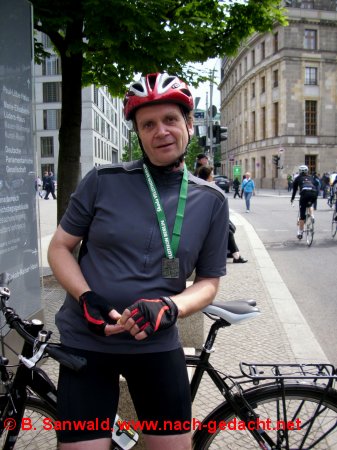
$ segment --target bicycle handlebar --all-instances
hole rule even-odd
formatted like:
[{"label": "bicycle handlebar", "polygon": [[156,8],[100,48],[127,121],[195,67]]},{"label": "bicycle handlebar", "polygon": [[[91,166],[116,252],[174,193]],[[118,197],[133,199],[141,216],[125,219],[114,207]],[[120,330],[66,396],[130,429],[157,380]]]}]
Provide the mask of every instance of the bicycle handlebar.
[{"label": "bicycle handlebar", "polygon": [[[37,339],[27,331],[27,328],[34,326],[38,327],[37,323],[33,321],[25,321],[20,318],[12,308],[7,306],[6,303],[10,296],[10,291],[7,287],[12,278],[8,273],[2,273],[0,276],[0,308],[10,328],[14,329],[25,341],[33,347]],[[75,371],[78,371],[82,369],[86,366],[86,359],[69,353],[61,348],[61,344],[53,343],[46,343],[44,353],[46,353],[61,364]],[[41,321],[41,330],[43,326]]]}]

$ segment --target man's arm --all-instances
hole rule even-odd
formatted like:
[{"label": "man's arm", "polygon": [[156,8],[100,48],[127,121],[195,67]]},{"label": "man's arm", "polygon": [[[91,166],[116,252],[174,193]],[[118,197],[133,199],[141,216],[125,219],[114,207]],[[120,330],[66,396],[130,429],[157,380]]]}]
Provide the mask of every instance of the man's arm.
[{"label": "man's arm", "polygon": [[296,178],[293,183],[293,189],[291,199],[291,203],[293,202],[296,195],[296,194],[298,187],[298,178],[300,177],[296,177]]},{"label": "man's arm", "polygon": [[73,251],[82,239],[82,237],[74,236],[68,233],[59,225],[50,243],[48,251],[48,262],[56,278],[65,290],[73,297],[78,300],[81,294],[89,290],[91,290],[82,273],[79,265],[73,255]]}]

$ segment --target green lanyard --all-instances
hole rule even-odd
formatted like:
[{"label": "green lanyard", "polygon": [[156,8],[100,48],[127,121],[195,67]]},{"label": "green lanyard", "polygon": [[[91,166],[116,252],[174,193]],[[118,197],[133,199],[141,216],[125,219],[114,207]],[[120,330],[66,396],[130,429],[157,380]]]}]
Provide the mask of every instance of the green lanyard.
[{"label": "green lanyard", "polygon": [[176,216],[172,236],[172,241],[170,241],[169,232],[164,211],[160,199],[159,194],[156,187],[150,172],[147,166],[143,163],[143,167],[146,181],[148,186],[155,210],[161,234],[166,257],[167,259],[171,260],[175,259],[179,244],[187,197],[188,183],[188,173],[185,163],[184,166],[183,178],[181,184]]}]

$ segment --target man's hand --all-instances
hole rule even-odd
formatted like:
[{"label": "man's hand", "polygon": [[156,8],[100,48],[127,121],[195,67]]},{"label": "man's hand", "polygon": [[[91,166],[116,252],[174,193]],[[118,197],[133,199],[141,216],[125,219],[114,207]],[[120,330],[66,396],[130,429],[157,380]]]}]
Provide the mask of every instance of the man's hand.
[{"label": "man's hand", "polygon": [[141,299],[136,302],[125,310],[121,319],[120,323],[124,325],[124,329],[129,331],[138,341],[151,335],[155,332],[168,328],[174,325],[178,316],[178,309],[176,304],[172,301],[170,297],[161,297],[157,299]]},{"label": "man's hand", "polygon": [[124,327],[119,325],[115,325],[120,316],[120,315],[109,302],[104,298],[92,291],[87,291],[80,296],[79,303],[82,308],[84,317],[87,321],[89,329],[94,333],[101,336],[105,336],[110,334],[114,334],[119,332],[124,331]]}]

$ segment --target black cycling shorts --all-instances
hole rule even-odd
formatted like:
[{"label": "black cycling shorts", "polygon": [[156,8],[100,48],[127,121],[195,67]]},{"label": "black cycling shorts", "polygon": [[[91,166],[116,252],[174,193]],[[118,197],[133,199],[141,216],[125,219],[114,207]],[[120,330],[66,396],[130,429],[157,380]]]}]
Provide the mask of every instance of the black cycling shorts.
[{"label": "black cycling shorts", "polygon": [[306,210],[307,207],[311,207],[313,205],[317,198],[317,191],[313,190],[302,190],[300,197],[299,208],[300,206],[300,220],[305,220]]},{"label": "black cycling shorts", "polygon": [[[77,442],[107,437],[111,437],[111,431],[106,426],[107,422],[113,424],[117,409],[119,396],[119,381],[120,373],[126,379],[139,421],[144,424],[142,432],[147,434],[166,435],[181,434],[189,431],[185,426],[191,422],[191,407],[190,390],[184,354],[180,347],[179,349],[167,352],[138,354],[115,354],[99,353],[76,349],[68,349],[72,353],[85,357],[87,361],[87,367],[78,373],[61,365],[58,386],[58,416],[62,429],[58,433],[59,442]],[[77,421],[82,424],[86,423],[95,429],[75,430],[73,426],[67,426],[65,421]],[[147,426],[151,423],[155,423],[155,429],[146,430]],[[184,424],[183,430],[173,424]]]}]

